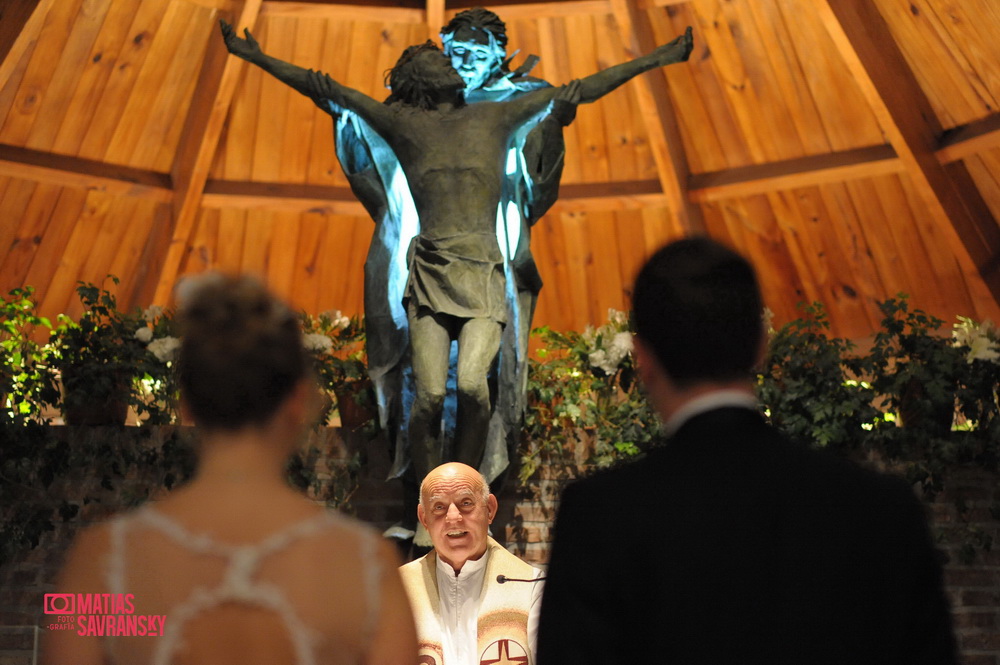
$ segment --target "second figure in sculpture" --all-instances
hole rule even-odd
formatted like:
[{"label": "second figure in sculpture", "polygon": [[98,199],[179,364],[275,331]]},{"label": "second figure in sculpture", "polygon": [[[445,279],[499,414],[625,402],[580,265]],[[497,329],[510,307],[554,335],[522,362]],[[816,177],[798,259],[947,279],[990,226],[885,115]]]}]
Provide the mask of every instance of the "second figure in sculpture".
[{"label": "second figure in sculpture", "polygon": [[504,257],[497,242],[496,225],[509,139],[513,133],[546,113],[556,96],[567,103],[593,102],[642,72],[688,59],[692,48],[692,30],[645,56],[609,68],[560,88],[543,88],[506,101],[465,104],[464,83],[448,59],[432,42],[407,48],[389,75],[394,102],[387,105],[333,80],[328,75],[304,70],[264,55],[248,31],[242,40],[223,22],[223,31],[229,51],[259,66],[308,96],[328,101],[359,116],[392,148],[408,181],[421,226],[409,249],[410,275],[403,295],[409,321],[416,391],[408,425],[411,454],[418,480],[444,460],[436,436],[444,401],[451,341],[458,340],[458,412],[453,460],[479,467],[491,411],[487,373],[496,356],[506,318]]}]

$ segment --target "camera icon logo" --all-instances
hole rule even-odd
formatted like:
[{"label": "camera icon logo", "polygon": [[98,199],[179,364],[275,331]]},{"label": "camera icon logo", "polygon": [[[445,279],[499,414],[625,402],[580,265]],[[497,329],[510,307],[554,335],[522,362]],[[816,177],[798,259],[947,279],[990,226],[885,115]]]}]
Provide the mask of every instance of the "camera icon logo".
[{"label": "camera icon logo", "polygon": [[75,614],[75,596],[72,594],[64,594],[45,594],[43,600],[43,612],[46,614]]}]

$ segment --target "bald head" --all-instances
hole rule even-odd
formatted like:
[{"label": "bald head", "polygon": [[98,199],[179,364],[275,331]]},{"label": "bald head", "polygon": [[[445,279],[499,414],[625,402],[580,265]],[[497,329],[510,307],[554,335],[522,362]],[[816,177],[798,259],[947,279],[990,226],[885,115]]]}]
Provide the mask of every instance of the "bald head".
[{"label": "bald head", "polygon": [[423,480],[420,487],[420,498],[422,503],[428,502],[435,492],[440,493],[442,489],[452,486],[464,484],[471,487],[474,493],[484,501],[488,498],[490,493],[488,484],[484,477],[475,469],[465,464],[457,462],[450,462],[439,466],[432,470]]},{"label": "bald head", "polygon": [[417,508],[418,518],[428,531],[437,554],[444,562],[451,565],[457,574],[468,560],[479,560],[487,550],[489,526],[495,516],[497,508],[496,498],[490,493],[487,482],[476,469],[461,463],[448,463],[435,468],[426,476],[421,485],[421,501]]}]

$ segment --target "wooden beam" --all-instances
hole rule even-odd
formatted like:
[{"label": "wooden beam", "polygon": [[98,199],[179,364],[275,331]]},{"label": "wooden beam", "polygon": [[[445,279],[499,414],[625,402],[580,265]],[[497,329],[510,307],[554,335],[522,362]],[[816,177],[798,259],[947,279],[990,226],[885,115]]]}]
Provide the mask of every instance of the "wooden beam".
[{"label": "wooden beam", "polygon": [[944,163],[955,162],[977,153],[983,152],[1000,146],[1000,113],[995,113],[980,120],[946,131],[941,138],[940,146],[936,152],[937,158]]},{"label": "wooden beam", "polygon": [[232,10],[234,2],[239,0],[182,0],[188,3],[203,7],[227,12]]},{"label": "wooden beam", "polygon": [[869,103],[889,141],[904,165],[909,179],[930,215],[947,239],[960,263],[979,272],[996,300],[1000,303],[1000,273],[997,260],[1000,255],[1000,229],[964,165],[955,162],[947,168],[937,159],[938,137],[943,133],[929,102],[895,42],[885,21],[872,0],[818,0],[809,3],[818,13],[844,61]]},{"label": "wooden beam", "polygon": [[41,30],[53,0],[5,0],[0,5],[0,85],[6,83],[26,51],[33,46]]},{"label": "wooden beam", "polygon": [[[640,83],[636,87],[639,108],[644,118],[662,189],[681,226],[689,233],[703,232],[705,227],[701,209],[688,196],[687,186],[690,170],[684,150],[677,120],[673,110],[666,81],[661,72],[653,71],[638,77]],[[650,52],[657,46],[648,18],[637,7],[634,0],[612,0],[611,5],[625,43],[634,57]]]},{"label": "wooden beam", "polygon": [[138,197],[168,203],[173,197],[169,175],[69,156],[43,152],[24,148],[0,144],[0,175],[69,187],[101,191],[117,196]]},{"label": "wooden beam", "polygon": [[263,2],[260,13],[261,17],[284,16],[300,18],[313,18],[329,20],[354,21],[374,21],[390,23],[425,23],[427,13],[424,9],[388,6],[370,6],[340,3],[279,2],[271,0]]},{"label": "wooden beam", "polygon": [[206,208],[237,208],[253,210],[287,211],[304,213],[315,212],[330,214],[367,215],[366,211],[348,187],[338,187],[318,185],[234,181],[208,181],[205,186],[202,204]]},{"label": "wooden beam", "polygon": [[426,16],[425,21],[427,26],[428,38],[436,42],[440,41],[439,35],[441,27],[445,25],[445,0],[426,0]]},{"label": "wooden beam", "polygon": [[691,177],[689,185],[692,200],[702,203],[732,198],[750,196],[769,192],[877,176],[901,171],[905,168],[892,147],[886,145],[737,168],[718,172],[696,174]]},{"label": "wooden beam", "polygon": [[[230,56],[220,35],[213,30],[206,49],[206,54],[188,113],[172,168],[172,177],[175,187],[171,238],[161,272],[147,277],[158,281],[153,295],[155,302],[168,303],[201,203],[202,193],[243,66],[243,61]],[[261,7],[261,0],[245,0],[239,10],[230,16],[236,29],[255,27]]]},{"label": "wooden beam", "polygon": [[[243,209],[355,215],[368,215],[348,187],[340,187],[300,184],[210,180],[206,184],[202,202],[204,208],[239,208]],[[660,189],[658,180],[570,184],[561,186],[559,199],[553,207],[556,212],[630,209],[653,205],[665,205],[665,198]]]},{"label": "wooden beam", "polygon": [[505,21],[511,20],[562,17],[578,15],[606,15],[612,13],[612,4],[610,0],[568,0],[554,2],[505,4],[474,2],[448,8],[448,15],[452,16],[460,11],[481,6],[487,6],[498,14]]}]

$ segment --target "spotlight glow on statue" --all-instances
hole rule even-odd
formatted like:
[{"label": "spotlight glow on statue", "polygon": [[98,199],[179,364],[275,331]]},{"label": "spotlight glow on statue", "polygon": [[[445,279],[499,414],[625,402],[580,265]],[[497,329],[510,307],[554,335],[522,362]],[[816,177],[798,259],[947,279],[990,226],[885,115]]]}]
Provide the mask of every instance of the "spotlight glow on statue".
[{"label": "spotlight glow on statue", "polygon": [[497,355],[504,326],[517,325],[508,318],[506,302],[510,283],[504,243],[497,240],[497,218],[501,214],[511,138],[549,112],[554,101],[572,106],[580,102],[592,102],[644,71],[688,59],[692,48],[691,31],[643,57],[607,69],[563,87],[537,89],[505,101],[465,104],[465,81],[452,67],[452,61],[431,43],[407,48],[389,75],[393,95],[385,105],[320,73],[305,70],[264,55],[248,31],[242,40],[225,22],[221,24],[229,51],[261,67],[315,100],[352,112],[393,151],[407,180],[420,229],[408,247],[408,279],[402,298],[409,326],[415,394],[407,425],[412,459],[419,478],[443,460],[437,433],[443,408],[452,340],[457,341],[457,381],[458,411],[453,459],[479,468],[490,423],[491,408],[487,374]]}]

